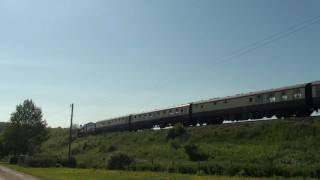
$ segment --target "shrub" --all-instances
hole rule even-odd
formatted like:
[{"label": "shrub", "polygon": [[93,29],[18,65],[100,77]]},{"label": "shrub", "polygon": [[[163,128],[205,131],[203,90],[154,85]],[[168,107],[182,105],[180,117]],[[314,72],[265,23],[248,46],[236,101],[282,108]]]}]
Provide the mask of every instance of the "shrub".
[{"label": "shrub", "polygon": [[117,150],[117,147],[114,145],[107,146],[106,144],[102,144],[101,146],[100,144],[99,150],[100,152],[107,153],[113,152]]},{"label": "shrub", "polygon": [[119,170],[123,170],[127,168],[133,161],[133,159],[126,154],[121,152],[114,152],[116,153],[112,154],[107,162],[107,168],[110,169]]},{"label": "shrub", "polygon": [[172,149],[176,150],[180,148],[180,143],[178,141],[172,140],[170,142],[169,140],[169,145]]},{"label": "shrub", "polygon": [[222,175],[224,170],[223,166],[219,165],[220,164],[210,163],[202,163],[198,165],[200,170],[202,170],[207,174],[218,175]]},{"label": "shrub", "polygon": [[146,162],[142,162],[136,163],[136,162],[131,165],[130,164],[130,169],[128,170],[139,171],[157,171],[157,172],[161,171],[165,171],[167,169],[159,164],[154,164]]},{"label": "shrub", "polygon": [[197,166],[191,165],[186,165],[188,164],[182,165],[184,164],[179,164],[177,167],[177,169],[179,173],[190,174],[195,174],[197,171]]},{"label": "shrub", "polygon": [[70,162],[68,158],[61,159],[57,162],[60,164],[65,167],[69,167],[74,168],[77,166],[77,162],[75,158],[73,157],[71,157],[70,160]]},{"label": "shrub", "polygon": [[113,152],[117,150],[117,148],[113,145],[112,145],[108,147],[107,152]]},{"label": "shrub", "polygon": [[9,163],[12,164],[17,164],[18,160],[19,157],[17,156],[12,156],[11,158],[10,156]]},{"label": "shrub", "polygon": [[186,153],[191,161],[203,161],[208,159],[208,155],[205,154],[199,151],[198,147],[196,145],[190,144],[192,145],[186,145],[184,148]]},{"label": "shrub", "polygon": [[186,137],[187,133],[182,124],[181,123],[177,123],[173,128],[169,129],[168,133],[167,134],[167,140],[173,139],[177,138]]},{"label": "shrub", "polygon": [[18,164],[20,165],[32,167],[55,167],[57,164],[57,158],[54,156],[43,156],[37,155],[39,156],[19,156],[18,160]]}]

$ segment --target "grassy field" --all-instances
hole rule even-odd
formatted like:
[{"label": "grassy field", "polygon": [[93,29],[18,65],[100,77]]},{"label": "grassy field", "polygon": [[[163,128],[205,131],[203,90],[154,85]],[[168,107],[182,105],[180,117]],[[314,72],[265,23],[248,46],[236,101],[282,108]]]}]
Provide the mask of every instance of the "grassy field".
[{"label": "grassy field", "polygon": [[[29,174],[42,179],[47,180],[104,180],[108,179],[117,180],[128,180],[137,179],[142,180],[140,179],[147,180],[186,180],[263,180],[282,179],[278,177],[271,178],[253,178],[237,177],[215,176],[205,176],[185,175],[169,173],[140,172],[118,171],[113,171],[90,169],[82,169],[60,168],[30,168],[22,167],[14,165],[6,165],[5,166],[27,174]],[[297,180],[300,178],[291,178]]]},{"label": "grassy field", "polygon": [[[112,153],[119,151],[123,152],[131,156],[135,161],[130,167],[131,170],[142,171],[165,171],[194,174],[198,173],[214,175],[266,177],[271,176],[298,177],[320,177],[320,117],[311,117],[289,120],[277,120],[228,124],[186,128],[187,136],[171,140],[167,139],[168,130],[163,130],[157,131],[151,130],[147,130],[136,132],[126,132],[106,133],[79,138],[74,141],[72,147],[72,153],[77,161],[77,167],[84,168],[106,168],[106,163]],[[66,129],[50,129],[49,138],[41,147],[41,154],[58,156],[62,158],[67,156],[68,132]],[[200,152],[207,155],[207,160],[200,163],[191,160],[186,153],[184,147],[191,144],[197,146]]]}]

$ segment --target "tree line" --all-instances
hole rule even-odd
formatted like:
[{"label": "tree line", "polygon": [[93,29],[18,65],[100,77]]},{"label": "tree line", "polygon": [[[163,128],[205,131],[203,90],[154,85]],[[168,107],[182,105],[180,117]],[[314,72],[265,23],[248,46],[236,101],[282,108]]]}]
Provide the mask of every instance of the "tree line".
[{"label": "tree line", "polygon": [[6,124],[4,130],[1,135],[0,143],[0,147],[1,155],[3,156],[14,155],[12,156],[21,155],[28,155],[32,156],[39,151],[41,143],[47,139],[47,123],[43,118],[43,114],[41,108],[35,105],[35,103],[30,99],[29,98],[16,106],[16,111],[12,113],[10,118],[10,122]]}]

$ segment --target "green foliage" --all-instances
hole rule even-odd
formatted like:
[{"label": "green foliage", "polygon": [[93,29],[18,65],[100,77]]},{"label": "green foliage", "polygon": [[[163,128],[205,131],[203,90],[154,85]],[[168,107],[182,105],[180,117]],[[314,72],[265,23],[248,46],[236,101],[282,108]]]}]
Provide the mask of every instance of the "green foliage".
[{"label": "green foliage", "polygon": [[184,146],[185,151],[191,161],[203,161],[208,159],[208,156],[205,154],[199,151],[198,146],[191,144]]},{"label": "green foliage", "polygon": [[167,140],[178,138],[186,137],[187,136],[187,132],[186,131],[181,123],[177,123],[173,128],[169,129],[168,133],[167,134]]},{"label": "green foliage", "polygon": [[74,168],[77,166],[77,162],[75,158],[74,157],[70,157],[70,161],[68,158],[58,159],[58,163],[65,167],[69,167]]},{"label": "green foliage", "polygon": [[0,133],[2,133],[7,125],[9,123],[4,122],[0,122]]},{"label": "green foliage", "polygon": [[36,106],[31,100],[26,100],[21,104],[17,105],[16,112],[11,114],[10,122],[7,126],[4,132],[4,147],[8,153],[13,154],[32,154],[37,151],[40,145],[46,138],[46,122],[42,118],[42,112],[40,108]]},{"label": "green foliage", "polygon": [[117,150],[117,148],[113,145],[112,145],[108,147],[107,152],[113,152]]},{"label": "green foliage", "polygon": [[172,149],[177,150],[181,147],[181,143],[180,142],[175,140],[171,140],[170,142],[169,140],[169,145]]},{"label": "green foliage", "polygon": [[[289,120],[276,120],[242,123],[214,125],[199,127],[192,127],[184,128],[187,134],[181,138],[167,139],[168,133],[171,129],[163,130],[147,130],[136,132],[118,132],[101,134],[79,138],[72,142],[72,150],[73,154],[77,161],[77,167],[90,168],[105,168],[106,162],[110,157],[109,147],[113,146],[116,147],[116,151],[120,151],[135,159],[134,163],[129,166],[130,170],[165,171],[169,171],[194,174],[198,172],[215,175],[258,176],[275,176],[294,177],[298,176],[307,177],[320,177],[320,117],[314,117]],[[57,128],[48,130],[49,139],[44,142],[41,147],[42,154],[56,155],[66,158],[68,150],[67,142],[68,132],[66,129]],[[199,163],[196,157],[193,162],[185,150],[185,145],[195,145],[197,148],[189,148],[197,155],[206,155],[207,159]]]},{"label": "green foliage", "polygon": [[54,167],[56,166],[58,161],[56,157],[52,156],[42,156],[36,155],[38,156],[19,156],[18,163],[18,165],[20,165],[32,167]]},{"label": "green foliage", "polygon": [[100,151],[99,149],[100,152],[109,153],[113,152],[117,150],[117,147],[114,145],[107,146],[106,144],[102,144],[100,147]]},{"label": "green foliage", "polygon": [[[104,180],[108,179],[117,180],[130,180],[134,179],[153,180],[162,180],[166,179],[171,180],[192,180],[196,179],[207,180],[213,180],[211,179],[218,180],[276,180],[281,178],[257,178],[239,177],[217,176],[201,176],[201,177],[193,175],[186,175],[171,173],[166,173],[144,172],[120,171],[113,171],[90,169],[86,169],[64,168],[34,168],[24,167],[13,165],[5,165],[18,171],[23,172],[27,174],[30,174],[40,179],[53,180],[70,180],[74,179],[81,180],[86,180],[90,179],[99,180]],[[296,179],[289,179],[292,180],[300,180],[298,178]]]},{"label": "green foliage", "polygon": [[9,163],[12,164],[17,164],[18,160],[19,157],[15,155],[13,157],[12,155],[9,159]]},{"label": "green foliage", "polygon": [[107,168],[112,169],[119,170],[123,170],[127,168],[133,161],[133,159],[126,154],[122,152],[116,152],[112,154],[107,162]]}]

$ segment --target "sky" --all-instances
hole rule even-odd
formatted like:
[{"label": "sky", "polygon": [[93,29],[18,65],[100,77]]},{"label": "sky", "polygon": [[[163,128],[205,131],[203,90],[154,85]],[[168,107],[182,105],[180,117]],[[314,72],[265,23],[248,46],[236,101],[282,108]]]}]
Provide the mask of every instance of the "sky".
[{"label": "sky", "polygon": [[9,121],[11,113],[15,112],[15,107],[26,99],[31,99],[43,110],[44,118],[51,127],[68,127],[70,118],[70,104],[75,103],[74,123],[79,124],[96,121],[118,116],[205,99],[308,82],[320,79],[320,23],[316,23],[290,35],[244,54],[232,56],[235,52],[253,43],[319,15],[320,0],[303,1],[299,0],[139,0],[71,0],[66,1],[28,0],[0,0],[0,121]]}]

